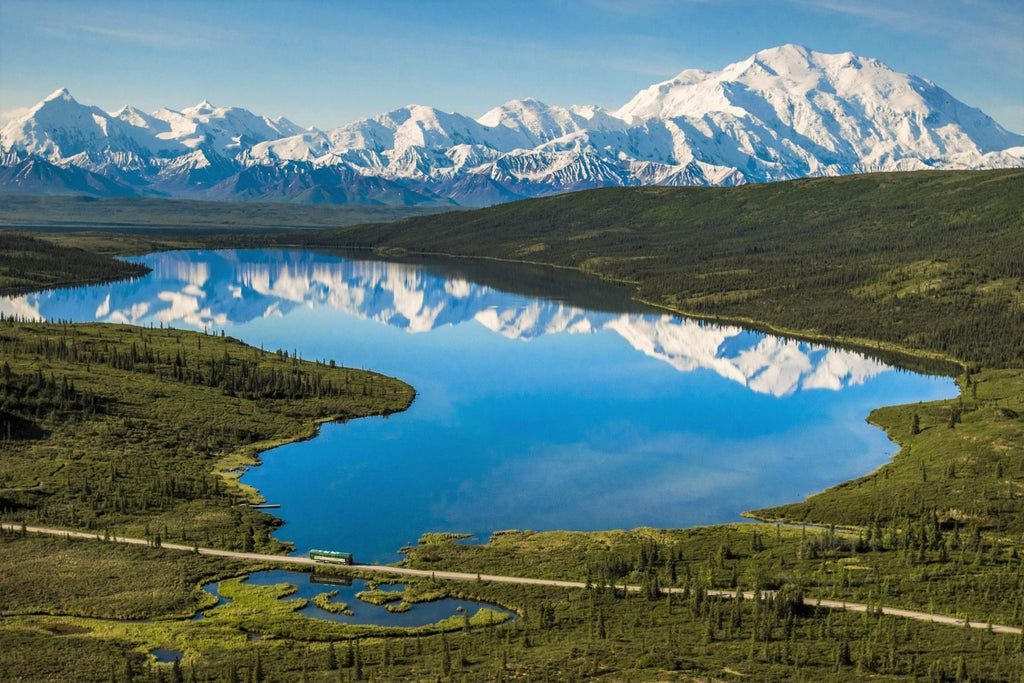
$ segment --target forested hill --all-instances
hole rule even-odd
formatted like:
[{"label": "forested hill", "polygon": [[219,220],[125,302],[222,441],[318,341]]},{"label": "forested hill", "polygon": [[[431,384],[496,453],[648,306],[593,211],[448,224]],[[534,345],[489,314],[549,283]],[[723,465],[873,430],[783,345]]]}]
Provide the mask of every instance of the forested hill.
[{"label": "forested hill", "polygon": [[324,247],[347,246],[397,247],[418,251],[532,261],[579,268],[601,276],[635,283],[639,297],[689,313],[766,322],[780,329],[852,340],[871,340],[908,349],[936,352],[978,365],[1010,368],[1024,366],[1024,169],[990,171],[875,174],[723,188],[611,188],[510,203],[476,211],[412,218],[389,224],[362,226],[283,237],[287,244]]},{"label": "forested hill", "polygon": [[50,287],[79,285],[144,275],[150,269],[142,264],[118,260],[109,256],[76,247],[58,244],[23,233],[8,231],[0,231],[0,297]]}]

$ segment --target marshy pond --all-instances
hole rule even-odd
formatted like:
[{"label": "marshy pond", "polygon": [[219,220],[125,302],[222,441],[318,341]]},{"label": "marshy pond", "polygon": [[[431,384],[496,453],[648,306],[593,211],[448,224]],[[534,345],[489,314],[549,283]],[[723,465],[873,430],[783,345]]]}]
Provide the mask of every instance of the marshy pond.
[{"label": "marshy pond", "polygon": [[[295,612],[314,619],[344,623],[408,628],[429,625],[454,617],[471,617],[483,608],[493,612],[496,624],[516,617],[515,613],[495,605],[477,601],[448,598],[433,599],[430,595],[412,591],[404,584],[371,583],[361,579],[345,579],[285,570],[266,570],[251,574],[245,578],[244,583],[255,586],[277,586],[285,583],[296,588],[281,600],[306,600],[308,602]],[[203,584],[202,589],[217,597],[218,601],[216,605],[196,615],[197,620],[205,618],[209,612],[232,601],[219,594],[219,581]],[[325,604],[330,607],[321,607],[316,603]]]}]

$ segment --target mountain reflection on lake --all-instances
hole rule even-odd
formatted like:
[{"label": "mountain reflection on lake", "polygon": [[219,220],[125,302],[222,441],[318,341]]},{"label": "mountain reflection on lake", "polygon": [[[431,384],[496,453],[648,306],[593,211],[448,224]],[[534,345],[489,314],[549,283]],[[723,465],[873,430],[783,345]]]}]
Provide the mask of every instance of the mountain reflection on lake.
[{"label": "mountain reflection on lake", "polygon": [[470,532],[484,538],[495,529],[676,527],[736,520],[742,510],[791,501],[879,466],[896,450],[880,431],[863,422],[872,407],[955,396],[953,380],[901,371],[860,354],[672,316],[636,305],[621,289],[547,270],[476,263],[419,264],[344,258],[300,251],[196,251],[161,253],[138,258],[154,271],[136,281],[45,292],[0,301],[0,310],[30,317],[118,322],[223,331],[248,343],[395,375],[416,387],[418,399],[406,413],[325,426],[319,438],[265,452],[262,466],[249,471],[242,480],[260,489],[286,523],[276,534],[302,551],[319,546],[355,552],[359,561],[394,560],[396,549],[427,531]]}]

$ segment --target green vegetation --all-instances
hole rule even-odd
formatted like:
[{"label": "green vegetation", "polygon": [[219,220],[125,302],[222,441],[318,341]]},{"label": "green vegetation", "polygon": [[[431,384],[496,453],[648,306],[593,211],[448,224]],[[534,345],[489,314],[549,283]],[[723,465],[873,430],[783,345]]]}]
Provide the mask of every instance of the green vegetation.
[{"label": "green vegetation", "polygon": [[736,319],[816,338],[852,341],[873,349],[879,344],[994,367],[1024,366],[1024,231],[1022,225],[1024,170],[978,172],[920,172],[813,179],[727,188],[612,188],[509,203],[477,211],[413,218],[387,224],[275,236],[280,243],[316,247],[369,247],[537,262],[579,269],[604,278],[633,284],[640,299],[709,318]]},{"label": "green vegetation", "polygon": [[191,617],[195,612],[212,606],[216,599],[198,588],[201,583],[223,576],[233,576],[244,570],[247,565],[225,559],[175,551],[112,543],[94,542],[0,532],[0,600],[5,616],[39,614],[61,615],[116,620],[137,620],[161,617]]},{"label": "green vegetation", "polygon": [[879,408],[872,412],[868,420],[884,429],[902,448],[894,460],[868,475],[836,486],[801,502],[749,513],[753,518],[787,520],[866,527],[934,517],[942,529],[966,532],[976,528],[993,532],[1018,544],[1024,533],[1024,370],[991,370],[961,377],[962,396],[951,400]]},{"label": "green vegetation", "polygon": [[455,542],[472,538],[472,534],[445,532],[429,532],[421,535],[418,542],[420,544],[430,544]]},{"label": "green vegetation", "polygon": [[269,536],[277,520],[250,507],[263,499],[237,482],[237,467],[258,463],[258,452],[275,445],[314,435],[316,422],[395,412],[408,406],[414,394],[409,385],[373,373],[300,360],[294,353],[256,349],[226,337],[184,331],[97,324],[79,325],[18,322],[4,318],[0,324],[0,509],[12,520],[147,537],[156,545],[167,540],[241,550],[280,551],[283,546]]},{"label": "green vegetation", "polygon": [[19,232],[0,232],[0,295],[9,295],[51,287],[98,282],[144,275],[149,269],[143,265],[121,261],[76,247],[60,245]]},{"label": "green vegetation", "polygon": [[[401,612],[408,611],[412,605],[446,599],[453,596],[453,589],[451,585],[444,582],[432,581],[415,581],[407,582],[403,579],[390,579],[387,584],[392,585],[401,582],[405,587],[401,590],[386,590],[378,587],[382,582],[376,578],[368,581],[367,589],[356,594],[357,598],[366,603],[386,607],[390,611]],[[454,595],[463,595],[456,592]]]},{"label": "green vegetation", "polygon": [[408,583],[403,591],[402,600],[410,604],[424,603],[451,597],[451,592],[447,584],[435,582],[428,583],[420,582]]},{"label": "green vegetation", "polygon": [[366,590],[357,592],[355,597],[360,600],[369,604],[380,606],[390,603],[402,601],[403,597],[401,592],[397,591],[390,591],[373,588]]},{"label": "green vegetation", "polygon": [[[152,613],[153,623],[105,618],[45,614],[46,597],[0,620],[0,669],[10,678],[98,681],[174,681],[173,665],[155,665],[146,653],[157,647],[183,652],[182,681],[277,680],[573,680],[596,677],[612,680],[665,680],[666,676],[724,678],[734,672],[759,680],[843,681],[872,675],[885,680],[911,676],[967,680],[1017,680],[1024,671],[1019,638],[893,618],[799,607],[792,591],[758,600],[709,598],[700,572],[692,572],[688,592],[671,595],[626,594],[595,581],[591,590],[474,582],[447,584],[454,593],[521,609],[521,618],[498,628],[502,616],[487,608],[421,629],[387,629],[311,620],[295,612],[306,602],[289,598],[295,589],[289,585],[255,586],[222,577],[219,592],[233,601],[208,612],[200,622],[183,618],[177,605],[167,606],[174,614]],[[18,571],[21,564],[6,552],[60,554],[76,561],[80,599],[96,614],[120,614],[123,594],[105,585],[113,565],[90,562],[114,548],[114,544],[88,540],[41,539],[15,533],[5,536],[0,571]],[[168,551],[149,547],[126,548],[125,571],[152,574],[150,581],[158,585],[173,579],[178,569]],[[568,546],[549,534],[509,535],[504,543],[534,545],[536,551],[571,560],[575,542],[597,537],[625,555],[625,548],[608,535],[572,535]],[[688,532],[637,531],[622,537],[630,543],[640,541],[650,568],[660,571],[669,546],[650,539],[677,540],[685,547]],[[180,553],[181,561],[198,563],[183,587],[200,573],[198,564],[211,561],[210,574],[232,569],[213,558]],[[784,530],[782,543],[766,537],[765,546],[792,548],[792,532]],[[738,547],[716,574],[728,575],[728,564],[748,554]],[[451,551],[462,552],[466,547],[450,544]],[[15,576],[31,586],[30,575]],[[738,525],[735,535],[752,526]],[[708,558],[691,560],[708,565]]]},{"label": "green vegetation", "polygon": [[[836,681],[855,679],[1024,680],[1024,639],[894,618],[814,609],[816,598],[895,606],[1019,625],[1024,621],[1024,311],[1024,171],[873,174],[734,188],[641,188],[601,190],[380,225],[281,234],[267,230],[246,236],[163,232],[121,238],[81,233],[45,236],[63,246],[110,254],[199,245],[374,248],[380,253],[429,252],[556,265],[631,284],[641,299],[703,317],[744,321],[795,335],[901,354],[908,365],[959,374],[961,398],[877,409],[869,418],[902,446],[899,455],[879,470],[796,503],[750,513],[762,519],[819,524],[821,528],[746,523],[684,530],[531,533],[505,529],[483,545],[462,545],[458,534],[426,534],[407,553],[407,563],[418,568],[579,580],[591,588],[569,589],[477,582],[408,581],[389,605],[455,596],[489,601],[517,611],[521,618],[498,628],[499,615],[487,609],[418,631],[318,623],[296,614],[289,586],[259,587],[229,579],[258,567],[160,549],[161,540],[280,551],[269,535],[275,520],[242,504],[261,500],[226,473],[270,445],[308,435],[315,420],[401,410],[413,393],[394,380],[260,351],[215,336],[121,327],[0,322],[0,357],[9,365],[0,382],[0,506],[14,519],[148,535],[152,546],[129,549],[98,541],[41,540],[9,533],[0,544],[0,671],[36,678],[91,680],[478,680],[658,680],[693,677]],[[232,601],[195,623],[185,617],[213,602],[197,586],[213,577]],[[135,225],[169,225],[149,201],[124,204]],[[153,664],[145,653],[158,646],[186,653],[180,669]],[[708,590],[778,589],[760,600],[716,599]],[[50,283],[87,281],[89,275],[57,272]],[[200,206],[189,206],[174,218],[183,226]],[[625,583],[644,587],[635,595],[614,588]],[[123,622],[124,617],[156,619],[153,624]],[[21,269],[43,283],[42,269]],[[205,229],[214,218],[190,219]],[[73,576],[46,569],[65,565]]]},{"label": "green vegetation", "polygon": [[449,211],[453,208],[430,207],[301,205],[282,203],[228,202],[138,198],[47,197],[0,195],[0,226],[39,229],[69,228],[140,229],[180,232],[184,229],[194,234],[198,231],[210,233],[231,231],[315,229],[371,222],[382,222],[404,217]]},{"label": "green vegetation", "polygon": [[1024,570],[1014,543],[978,533],[978,527],[944,529],[934,518],[926,523],[910,520],[855,532],[770,525],[736,524],[678,530],[641,529],[600,532],[526,532],[502,535],[481,546],[433,545],[406,549],[409,567],[571,580],[599,587],[635,585],[651,591],[673,587],[691,590],[774,590],[787,585],[800,586],[811,605],[816,598],[902,607],[1006,624],[1020,624],[1024,615]]},{"label": "green vegetation", "polygon": [[[296,591],[294,585],[253,586],[231,577],[262,569],[262,565],[144,546],[128,546],[97,540],[42,538],[13,531],[0,533],[0,591],[5,609],[0,625],[0,667],[5,679],[36,680],[48,671],[58,680],[109,680],[112,670],[116,680],[162,680],[170,668],[146,664],[146,652],[159,647],[185,653],[184,667],[202,680],[227,680],[230,668],[245,671],[255,657],[264,659],[267,680],[278,680],[272,672],[295,676],[305,668],[325,668],[324,647],[308,644],[359,638],[365,646],[367,670],[391,657],[380,649],[413,655],[411,644],[389,645],[380,638],[414,640],[420,660],[432,660],[437,641],[421,641],[442,632],[491,631],[507,617],[490,609],[481,609],[470,618],[456,617],[415,629],[343,624],[314,620],[296,613],[307,601],[288,598]],[[207,610],[202,621],[190,620],[195,611],[213,606],[215,599],[198,588],[198,583],[220,577],[219,592],[232,602]],[[41,567],[63,567],[53,576],[40,576]],[[339,655],[334,668],[352,668],[354,664]],[[423,582],[423,595],[439,590],[434,582]],[[31,643],[29,653],[5,646]],[[60,591],[62,584],[74,595]]]},{"label": "green vegetation", "polygon": [[353,613],[348,604],[343,602],[333,602],[333,600],[338,594],[338,590],[317,594],[311,601],[314,605],[329,612],[339,614],[352,615]]}]

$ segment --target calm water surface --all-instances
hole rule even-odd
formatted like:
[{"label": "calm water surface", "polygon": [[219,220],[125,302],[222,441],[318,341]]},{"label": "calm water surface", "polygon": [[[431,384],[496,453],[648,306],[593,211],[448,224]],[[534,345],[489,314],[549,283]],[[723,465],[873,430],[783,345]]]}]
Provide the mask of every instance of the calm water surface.
[{"label": "calm water surface", "polygon": [[194,251],[157,254],[139,258],[154,271],[140,280],[0,300],[0,310],[29,316],[221,330],[246,342],[395,375],[416,387],[417,399],[406,413],[325,426],[318,438],[269,451],[242,479],[282,508],[272,511],[287,522],[276,534],[303,552],[316,547],[354,552],[358,561],[394,561],[397,549],[430,530],[474,533],[482,540],[497,529],[601,529],[643,526],[680,527],[737,520],[740,511],[792,501],[878,467],[896,450],[881,431],[864,423],[872,407],[955,396],[953,380],[900,371],[863,355],[675,317],[639,307],[621,290],[547,271],[471,263],[433,265],[363,260],[296,251]]}]

